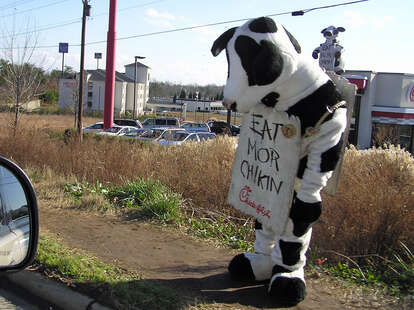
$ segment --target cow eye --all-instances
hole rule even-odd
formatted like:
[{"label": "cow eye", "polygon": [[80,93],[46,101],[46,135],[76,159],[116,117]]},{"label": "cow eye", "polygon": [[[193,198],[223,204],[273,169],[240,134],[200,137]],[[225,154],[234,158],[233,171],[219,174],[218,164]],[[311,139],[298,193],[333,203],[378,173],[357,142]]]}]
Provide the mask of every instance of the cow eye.
[{"label": "cow eye", "polygon": [[335,29],[333,33],[335,34],[333,35],[335,35],[339,34],[338,33],[337,29],[336,31]]}]

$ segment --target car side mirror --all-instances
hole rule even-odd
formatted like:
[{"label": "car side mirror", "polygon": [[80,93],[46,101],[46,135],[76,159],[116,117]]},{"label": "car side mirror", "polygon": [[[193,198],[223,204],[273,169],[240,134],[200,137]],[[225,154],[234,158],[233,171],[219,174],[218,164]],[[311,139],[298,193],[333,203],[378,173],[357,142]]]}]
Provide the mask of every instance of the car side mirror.
[{"label": "car side mirror", "polygon": [[39,228],[37,200],[35,191],[29,179],[22,169],[10,160],[0,156],[0,272],[18,270],[22,269],[31,264],[35,256],[37,249]]}]

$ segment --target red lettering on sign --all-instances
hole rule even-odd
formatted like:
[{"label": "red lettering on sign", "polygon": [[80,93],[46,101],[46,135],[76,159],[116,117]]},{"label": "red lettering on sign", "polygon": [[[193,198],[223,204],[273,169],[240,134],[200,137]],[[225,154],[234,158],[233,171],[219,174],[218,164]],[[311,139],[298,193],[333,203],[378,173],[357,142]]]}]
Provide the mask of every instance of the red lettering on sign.
[{"label": "red lettering on sign", "polygon": [[414,86],[413,86],[410,91],[409,98],[410,102],[414,102]]},{"label": "red lettering on sign", "polygon": [[270,219],[270,211],[265,209],[262,205],[258,205],[253,201],[249,200],[249,195],[251,191],[250,187],[248,186],[244,186],[241,190],[239,194],[239,197],[240,201],[246,204],[250,207],[256,210],[256,213],[260,214]]}]

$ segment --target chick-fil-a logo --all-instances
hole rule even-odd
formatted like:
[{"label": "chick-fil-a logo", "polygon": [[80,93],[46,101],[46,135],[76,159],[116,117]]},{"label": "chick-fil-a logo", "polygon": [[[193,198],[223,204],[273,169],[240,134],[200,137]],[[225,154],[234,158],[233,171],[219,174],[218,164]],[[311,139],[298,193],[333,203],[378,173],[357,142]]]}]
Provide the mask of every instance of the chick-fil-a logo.
[{"label": "chick-fil-a logo", "polygon": [[251,190],[249,186],[245,185],[241,190],[239,194],[239,197],[240,201],[246,204],[252,208],[256,210],[256,213],[260,214],[270,219],[270,211],[265,209],[262,205],[258,205],[253,201],[249,200],[249,195],[252,190]]}]

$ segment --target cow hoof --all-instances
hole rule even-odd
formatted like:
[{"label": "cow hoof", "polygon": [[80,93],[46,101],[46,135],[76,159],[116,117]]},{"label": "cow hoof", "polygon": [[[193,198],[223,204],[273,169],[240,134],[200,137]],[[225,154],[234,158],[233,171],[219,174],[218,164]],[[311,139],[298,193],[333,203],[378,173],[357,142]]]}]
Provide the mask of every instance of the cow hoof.
[{"label": "cow hoof", "polygon": [[233,280],[246,282],[249,281],[254,281],[255,277],[249,260],[244,254],[238,254],[233,258],[229,264],[228,268],[230,275]]},{"label": "cow hoof", "polygon": [[274,276],[271,281],[268,292],[270,296],[274,302],[288,306],[293,306],[303,301],[306,295],[306,286],[303,280],[299,278],[293,277],[294,278],[279,276]]}]

